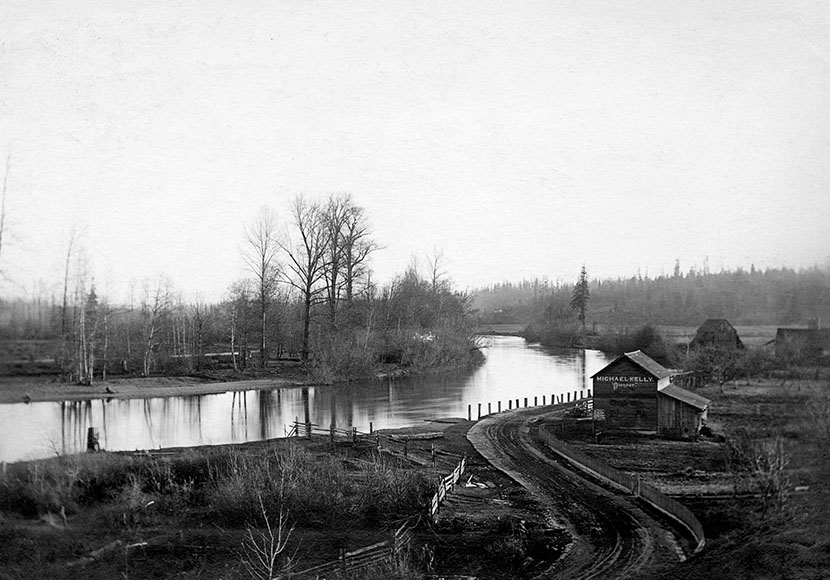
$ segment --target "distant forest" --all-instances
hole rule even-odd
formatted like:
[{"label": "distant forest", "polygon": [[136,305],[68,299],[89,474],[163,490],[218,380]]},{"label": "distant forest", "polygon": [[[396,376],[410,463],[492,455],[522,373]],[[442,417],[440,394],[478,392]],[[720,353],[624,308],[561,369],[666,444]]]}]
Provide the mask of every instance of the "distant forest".
[{"label": "distant forest", "polygon": [[[717,273],[690,271],[684,274],[676,267],[673,275],[654,278],[639,276],[613,280],[591,280],[586,318],[589,330],[593,324],[602,325],[622,333],[646,325],[698,326],[707,318],[725,318],[735,325],[806,325],[809,321],[819,319],[830,323],[830,265],[796,271],[789,268],[758,270],[753,267],[749,270],[722,271]],[[577,313],[571,308],[570,303],[577,277],[575,272],[574,283],[551,284],[539,279],[503,283],[475,290],[473,298],[474,314],[480,324],[572,323],[576,321]]]}]

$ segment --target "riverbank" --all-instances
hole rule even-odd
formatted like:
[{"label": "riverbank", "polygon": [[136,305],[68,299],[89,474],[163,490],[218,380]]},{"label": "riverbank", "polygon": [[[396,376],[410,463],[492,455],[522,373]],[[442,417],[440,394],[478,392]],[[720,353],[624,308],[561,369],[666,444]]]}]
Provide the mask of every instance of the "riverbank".
[{"label": "riverbank", "polygon": [[[91,385],[82,385],[65,383],[53,378],[4,376],[0,378],[0,404],[72,401],[100,399],[134,399],[205,395],[236,391],[266,390],[289,387],[318,386],[324,384],[342,384],[356,380],[373,381],[392,380],[412,376],[457,371],[464,367],[457,365],[444,365],[439,367],[414,369],[397,365],[384,365],[377,368],[374,374],[358,379],[336,379],[331,382],[314,381],[310,373],[305,372],[299,363],[287,363],[260,376],[249,378],[229,373],[222,375],[218,373],[211,377],[177,376],[121,377],[95,382]],[[482,361],[476,360],[466,366],[474,367]]]},{"label": "riverbank", "polygon": [[292,378],[275,377],[264,379],[245,379],[229,381],[215,381],[192,377],[134,377],[97,382],[91,385],[77,385],[26,378],[12,377],[1,377],[0,382],[0,404],[71,401],[114,398],[123,399],[202,395],[236,391],[270,389],[297,386],[302,386],[305,382]]}]

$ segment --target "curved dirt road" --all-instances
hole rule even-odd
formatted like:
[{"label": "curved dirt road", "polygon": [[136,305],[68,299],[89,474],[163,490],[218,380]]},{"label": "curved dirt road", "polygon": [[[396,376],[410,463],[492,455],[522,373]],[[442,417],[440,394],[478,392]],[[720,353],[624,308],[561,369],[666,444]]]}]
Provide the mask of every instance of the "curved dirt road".
[{"label": "curved dirt road", "polygon": [[582,477],[558,461],[557,457],[531,434],[534,420],[551,412],[550,407],[525,409],[487,417],[476,423],[468,432],[468,439],[481,455],[536,496],[547,509],[547,516],[553,525],[563,527],[570,532],[573,542],[568,553],[542,576],[548,578],[587,579],[595,578],[618,579],[630,577],[640,571],[679,561],[679,552],[672,533],[643,511],[628,497],[618,494]]}]

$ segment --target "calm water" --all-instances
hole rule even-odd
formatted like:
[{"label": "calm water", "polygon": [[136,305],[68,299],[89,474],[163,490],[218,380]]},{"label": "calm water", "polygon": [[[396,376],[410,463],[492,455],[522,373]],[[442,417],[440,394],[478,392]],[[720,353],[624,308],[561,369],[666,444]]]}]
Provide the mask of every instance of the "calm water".
[{"label": "calm water", "polygon": [[382,382],[378,381],[328,387],[288,388],[195,396],[127,400],[123,399],[0,405],[0,460],[9,462],[44,457],[58,453],[73,453],[85,450],[87,427],[99,428],[101,449],[124,450],[241,442],[282,437],[296,417],[326,426],[332,423],[341,428],[353,426],[367,432],[371,421],[375,429],[404,427],[435,417],[467,417],[467,405],[472,404],[474,419],[480,402],[485,413],[489,401],[495,411],[499,400],[507,409],[507,400],[542,399],[590,389],[590,376],[612,359],[599,351],[548,350],[515,337],[489,337],[485,339],[487,359],[483,365],[472,371]]}]

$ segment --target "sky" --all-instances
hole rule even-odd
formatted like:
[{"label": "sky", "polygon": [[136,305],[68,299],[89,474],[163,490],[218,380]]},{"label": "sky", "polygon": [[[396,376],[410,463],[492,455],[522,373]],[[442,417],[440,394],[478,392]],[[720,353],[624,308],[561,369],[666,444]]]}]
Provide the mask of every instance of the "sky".
[{"label": "sky", "polygon": [[0,0],[0,175],[6,182],[5,226],[0,253],[0,292],[7,295],[60,289],[68,240],[74,227],[90,279],[116,297],[131,283],[166,275],[185,296],[219,299],[233,281],[245,276],[243,231],[265,204],[285,221],[290,201],[299,193],[313,199],[347,191],[366,211],[379,249],[371,259],[376,281],[386,282],[412,262],[441,252],[444,268],[460,289],[537,276],[572,283],[584,264],[593,278],[670,274],[677,259],[684,271],[707,262],[711,269],[830,264],[830,3],[786,0],[458,1],[429,0],[216,2],[203,0],[37,2]]}]

